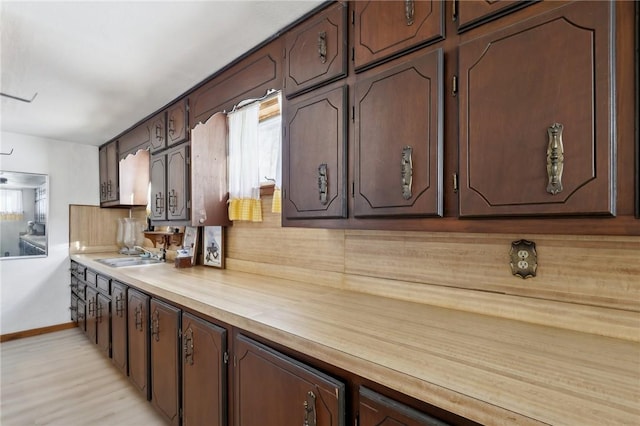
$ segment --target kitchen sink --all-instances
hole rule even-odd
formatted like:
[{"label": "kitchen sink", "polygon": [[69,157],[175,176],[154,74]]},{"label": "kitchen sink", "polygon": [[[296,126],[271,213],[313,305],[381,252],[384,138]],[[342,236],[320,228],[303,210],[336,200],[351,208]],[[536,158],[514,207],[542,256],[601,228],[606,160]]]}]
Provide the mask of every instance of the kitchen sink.
[{"label": "kitchen sink", "polygon": [[162,261],[154,258],[132,257],[116,257],[118,258],[113,258],[97,259],[97,262],[113,267],[121,267],[134,266],[149,265],[163,263]]}]

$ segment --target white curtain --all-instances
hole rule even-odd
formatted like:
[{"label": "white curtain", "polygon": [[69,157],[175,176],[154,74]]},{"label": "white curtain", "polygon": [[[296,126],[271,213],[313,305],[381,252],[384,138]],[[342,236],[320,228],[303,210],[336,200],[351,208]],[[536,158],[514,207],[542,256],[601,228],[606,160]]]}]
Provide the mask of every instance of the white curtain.
[{"label": "white curtain", "polygon": [[22,190],[10,189],[0,189],[0,220],[22,220],[24,212],[23,207]]},{"label": "white curtain", "polygon": [[229,220],[235,220],[262,221],[262,214],[260,198],[260,176],[259,161],[260,151],[258,143],[259,103],[255,103],[228,114],[229,144]]},{"label": "white curtain", "polygon": [[281,209],[281,154],[282,136],[281,115],[278,115],[263,121],[259,125],[258,134],[259,144],[262,151],[260,158],[260,176],[263,182],[267,181],[274,184],[274,190],[271,209],[272,213],[280,213]]}]

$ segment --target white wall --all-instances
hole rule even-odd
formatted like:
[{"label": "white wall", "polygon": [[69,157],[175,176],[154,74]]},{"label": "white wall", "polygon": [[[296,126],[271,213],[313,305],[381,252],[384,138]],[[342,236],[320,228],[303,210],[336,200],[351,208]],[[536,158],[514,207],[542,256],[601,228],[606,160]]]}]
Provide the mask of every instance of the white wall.
[{"label": "white wall", "polygon": [[49,211],[47,228],[49,248],[47,258],[0,260],[0,334],[4,334],[70,322],[69,257],[68,251],[69,237],[69,204],[99,205],[98,147],[12,133],[2,132],[0,136],[0,152],[7,152],[13,149],[13,155],[0,157],[0,170],[49,174]]}]

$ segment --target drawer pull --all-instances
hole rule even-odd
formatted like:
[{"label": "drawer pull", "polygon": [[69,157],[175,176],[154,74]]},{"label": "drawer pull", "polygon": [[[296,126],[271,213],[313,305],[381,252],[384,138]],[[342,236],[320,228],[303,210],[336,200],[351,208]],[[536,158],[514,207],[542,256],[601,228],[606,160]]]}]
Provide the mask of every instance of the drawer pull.
[{"label": "drawer pull", "polygon": [[138,308],[137,306],[134,310],[135,328],[141,332],[143,332],[144,331],[143,326],[143,308],[141,303]]},{"label": "drawer pull", "polygon": [[555,195],[563,191],[562,178],[564,158],[562,135],[563,131],[563,125],[559,123],[553,123],[548,129],[548,135],[549,139],[547,151],[547,164],[548,184],[546,189],[548,193]]},{"label": "drawer pull", "polygon": [[159,313],[156,308],[153,313],[152,316],[151,337],[152,335],[157,343],[159,340]]},{"label": "drawer pull", "polygon": [[194,365],[194,352],[193,335],[193,331],[190,326],[185,332],[184,349],[184,362],[190,365]]}]

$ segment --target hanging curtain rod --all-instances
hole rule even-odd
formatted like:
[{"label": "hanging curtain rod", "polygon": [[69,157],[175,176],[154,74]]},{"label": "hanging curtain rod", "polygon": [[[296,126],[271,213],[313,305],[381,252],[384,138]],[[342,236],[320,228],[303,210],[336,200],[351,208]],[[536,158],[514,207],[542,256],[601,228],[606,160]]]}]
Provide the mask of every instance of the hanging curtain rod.
[{"label": "hanging curtain rod", "polygon": [[31,103],[36,97],[38,94],[38,92],[35,93],[31,99],[27,99],[19,97],[13,95],[7,94],[0,92],[0,95],[4,97],[10,98],[16,100],[27,103]]}]

